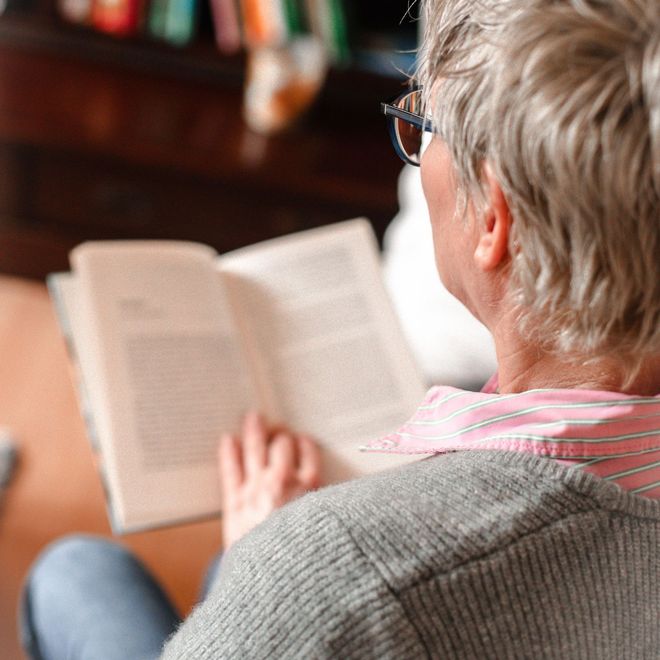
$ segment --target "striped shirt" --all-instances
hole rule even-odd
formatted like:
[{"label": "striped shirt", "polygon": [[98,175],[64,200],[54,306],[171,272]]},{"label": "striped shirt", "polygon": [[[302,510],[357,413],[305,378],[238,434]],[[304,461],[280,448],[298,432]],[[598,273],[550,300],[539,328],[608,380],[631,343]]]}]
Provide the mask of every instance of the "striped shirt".
[{"label": "striped shirt", "polygon": [[492,378],[482,392],[473,392],[441,386],[431,388],[413,417],[397,431],[368,444],[364,450],[404,453],[432,454],[474,449],[490,449],[525,452],[553,458],[566,465],[582,469],[617,484],[624,489],[643,496],[660,499],[660,395],[653,397],[640,397],[611,392],[574,389],[539,389],[513,394],[499,394],[494,391],[497,381]]}]

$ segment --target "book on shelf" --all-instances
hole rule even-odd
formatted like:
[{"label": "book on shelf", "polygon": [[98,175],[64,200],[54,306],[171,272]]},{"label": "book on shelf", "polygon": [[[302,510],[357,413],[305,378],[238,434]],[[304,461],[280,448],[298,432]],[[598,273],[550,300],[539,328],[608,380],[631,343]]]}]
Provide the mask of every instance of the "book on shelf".
[{"label": "book on shelf", "polygon": [[241,0],[241,5],[245,46],[249,49],[280,46],[286,43],[288,36],[287,24],[283,5],[281,0]]},{"label": "book on shelf", "polygon": [[128,36],[138,32],[140,25],[143,7],[143,0],[92,0],[91,7],[91,24],[100,31],[119,36]]},{"label": "book on shelf", "polygon": [[92,5],[92,0],[57,0],[57,8],[61,16],[71,23],[85,24],[90,20]]},{"label": "book on shelf", "polygon": [[[414,14],[402,6],[350,3],[345,0],[209,0],[209,13],[199,4],[207,0],[56,0],[59,14],[69,22],[89,25],[100,31],[120,36],[131,36],[141,32],[176,46],[186,46],[195,38],[198,31],[205,32],[208,26],[197,24],[209,20],[218,50],[225,55],[235,54],[240,50],[281,49],[292,45],[301,37],[315,37],[323,46],[326,60],[336,66],[355,64],[360,68],[398,76],[404,71],[411,70],[414,64],[416,43],[410,24],[415,23]],[[6,9],[37,1],[31,0],[0,0],[0,15]],[[392,22],[391,29],[383,28],[388,21]],[[377,26],[369,27],[372,20]]]},{"label": "book on shelf", "polygon": [[383,285],[376,239],[367,220],[359,219],[274,239],[220,256],[210,247],[195,243],[164,241],[86,242],[71,252],[72,272],[50,275],[48,283],[77,376],[81,407],[106,488],[112,529],[120,534],[219,514],[220,502],[216,449],[221,433],[238,431],[243,414],[250,409],[260,409],[271,423],[281,423],[316,437],[322,448],[325,483],[330,483],[399,465],[415,458],[359,451],[361,443],[390,431],[408,418],[426,390]]},{"label": "book on shelf", "polygon": [[282,0],[284,15],[289,35],[293,36],[307,33],[308,29],[305,10],[303,0]]},{"label": "book on shelf", "polygon": [[198,0],[168,0],[167,9],[165,16],[164,37],[166,40],[174,45],[181,46],[185,45],[191,41],[195,35],[198,13]]},{"label": "book on shelf", "polygon": [[147,30],[151,36],[169,43],[175,46],[186,46],[194,37],[196,32],[198,15],[198,0],[151,0],[148,10],[147,21]]},{"label": "book on shelf", "polygon": [[242,36],[237,5],[235,0],[210,0],[210,5],[216,43],[220,51],[226,54],[231,54],[235,53],[240,49],[242,42]]},{"label": "book on shelf", "polygon": [[300,35],[313,34],[324,44],[330,60],[342,64],[350,59],[350,51],[348,17],[344,0],[241,0],[240,4],[244,39],[244,45],[249,49],[284,46]]},{"label": "book on shelf", "polygon": [[349,39],[348,20],[346,9],[343,0],[305,0],[307,14],[311,31],[319,37],[325,46],[329,59],[336,64],[344,64],[350,60],[351,51]]},{"label": "book on shelf", "polygon": [[168,0],[150,0],[147,12],[146,23],[146,30],[151,36],[157,39],[165,39],[166,29],[165,31],[166,18],[168,6]]}]

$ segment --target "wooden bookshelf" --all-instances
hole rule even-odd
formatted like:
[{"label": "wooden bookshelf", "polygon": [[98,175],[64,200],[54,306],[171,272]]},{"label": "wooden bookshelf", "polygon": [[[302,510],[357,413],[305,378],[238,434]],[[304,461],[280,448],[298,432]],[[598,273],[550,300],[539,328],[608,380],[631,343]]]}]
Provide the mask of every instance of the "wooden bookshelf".
[{"label": "wooden bookshelf", "polygon": [[353,69],[333,70],[313,110],[293,130],[268,138],[249,132],[241,117],[244,58],[219,56],[210,40],[200,39],[188,48],[178,49],[139,38],[119,39],[67,24],[44,12],[35,14],[8,13],[0,18],[0,272],[39,278],[54,269],[65,268],[67,250],[82,240],[110,238],[171,238],[204,241],[222,252],[267,238],[356,216],[368,216],[380,236],[397,209],[396,181],[401,165],[391,148],[378,102],[397,94],[402,80]]}]

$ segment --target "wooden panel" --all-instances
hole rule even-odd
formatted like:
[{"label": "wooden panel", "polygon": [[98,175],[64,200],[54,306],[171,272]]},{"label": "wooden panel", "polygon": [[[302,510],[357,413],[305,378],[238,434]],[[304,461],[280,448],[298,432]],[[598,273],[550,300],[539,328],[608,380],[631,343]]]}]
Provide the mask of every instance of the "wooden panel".
[{"label": "wooden panel", "polygon": [[358,206],[339,199],[324,207],[317,199],[298,196],[294,198],[279,189],[255,191],[224,183],[110,161],[57,152],[41,152],[35,156],[31,175],[32,189],[31,216],[38,225],[52,231],[71,232],[89,239],[122,237],[187,239],[207,242],[222,252],[275,236],[346,218]]},{"label": "wooden panel", "polygon": [[393,187],[400,165],[392,151],[383,118],[378,115],[379,95],[375,92],[368,105],[353,106],[350,88],[343,97],[329,96],[298,128],[269,139],[249,132],[241,118],[241,88],[216,86],[164,79],[93,63],[14,49],[0,44],[0,141],[49,146],[114,157],[126,162],[196,174],[253,190],[278,188],[291,194],[313,195],[323,200],[349,198],[369,206],[391,205],[397,194]]},{"label": "wooden panel", "polygon": [[[160,77],[91,60],[73,59],[33,48],[8,46],[0,41],[0,162],[5,174],[0,190],[0,225],[54,237],[57,243],[69,245],[89,238],[167,238],[197,240],[211,244],[221,252],[278,235],[359,215],[371,218],[379,236],[397,210],[396,179],[401,165],[390,146],[383,118],[378,115],[379,92],[349,76],[343,95],[331,86],[305,121],[290,131],[272,138],[251,134],[241,119],[241,89],[234,84],[222,85]],[[23,250],[28,261],[3,272],[45,275],[39,254]],[[0,258],[0,269],[17,260]]]}]

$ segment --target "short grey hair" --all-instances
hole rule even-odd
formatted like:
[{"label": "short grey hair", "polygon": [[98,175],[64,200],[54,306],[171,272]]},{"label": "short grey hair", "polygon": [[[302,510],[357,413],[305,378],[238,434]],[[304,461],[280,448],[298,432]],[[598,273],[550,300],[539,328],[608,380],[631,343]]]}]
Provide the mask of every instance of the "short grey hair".
[{"label": "short grey hair", "polygon": [[483,188],[483,165],[488,161],[498,178],[514,218],[511,235],[511,289],[520,308],[523,328],[536,328],[549,349],[568,355],[613,358],[637,367],[645,356],[660,353],[660,0],[424,0],[425,35],[416,76],[439,131],[450,148],[460,186],[475,202]]}]

